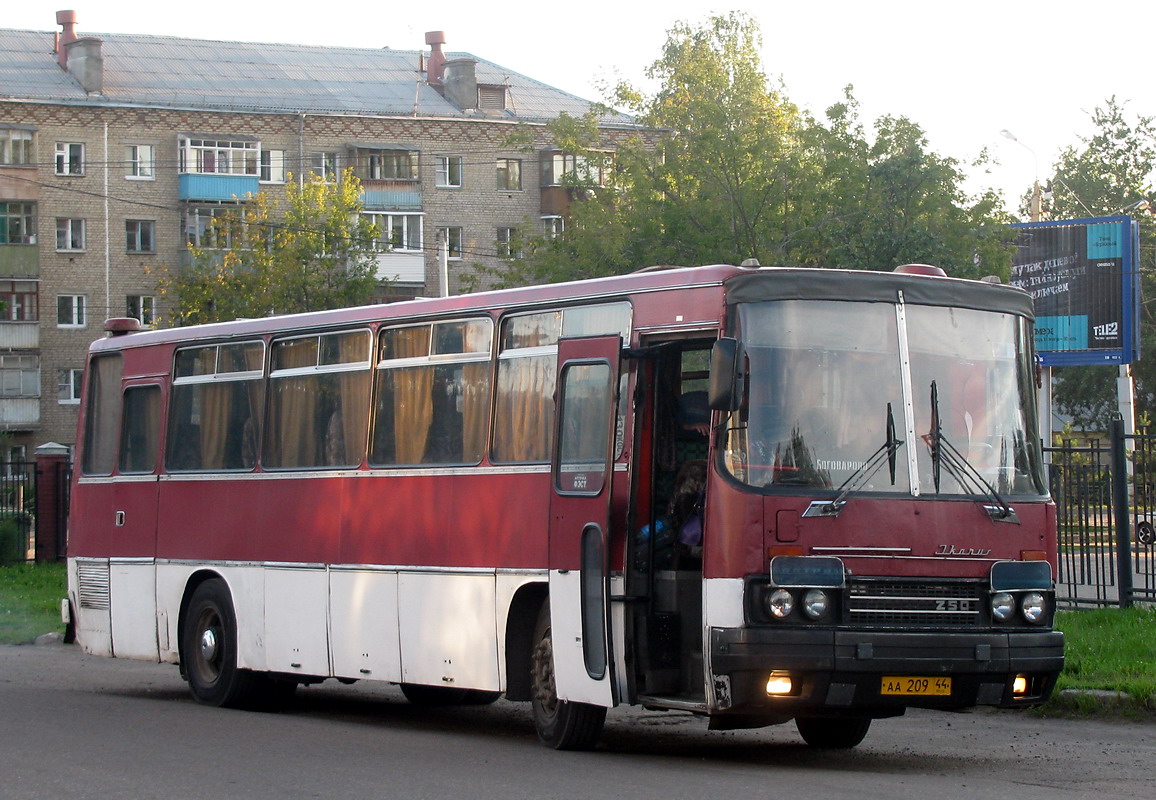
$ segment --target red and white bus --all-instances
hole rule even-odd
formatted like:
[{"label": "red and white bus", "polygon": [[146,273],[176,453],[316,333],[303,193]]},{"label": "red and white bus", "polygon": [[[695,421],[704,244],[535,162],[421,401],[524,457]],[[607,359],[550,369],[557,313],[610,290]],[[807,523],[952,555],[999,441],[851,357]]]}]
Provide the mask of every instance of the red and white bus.
[{"label": "red and white bus", "polygon": [[694,712],[718,730],[795,721],[805,741],[821,747],[854,747],[875,718],[900,715],[908,708],[1027,707],[1047,700],[1063,662],[1063,635],[1053,631],[1056,511],[1047,494],[1036,423],[1031,301],[1019,288],[947,278],[937,269],[913,264],[890,273],[721,266],[659,269],[589,281],[176,329],[134,332],[123,319],[90,348],[79,433],[69,540],[69,606],[79,643],[88,653],[177,663],[197,700],[220,706],[256,706],[286,697],[297,685],[329,678],[394,682],[417,704],[530,700],[539,736],[556,749],[594,746],[608,709],[622,703]]}]

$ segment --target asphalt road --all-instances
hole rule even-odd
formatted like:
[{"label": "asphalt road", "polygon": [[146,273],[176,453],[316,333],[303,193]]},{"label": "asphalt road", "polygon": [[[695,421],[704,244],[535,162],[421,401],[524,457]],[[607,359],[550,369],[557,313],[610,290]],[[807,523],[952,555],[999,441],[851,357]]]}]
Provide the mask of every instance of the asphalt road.
[{"label": "asphalt road", "polygon": [[502,702],[487,707],[424,709],[409,705],[395,687],[328,683],[302,689],[290,709],[278,714],[211,709],[192,702],[174,666],[87,657],[71,646],[0,646],[0,798],[166,798],[438,798],[663,798],[853,798],[857,799],[953,798],[1144,798],[1152,796],[1156,762],[1156,723],[1049,719],[1012,712],[920,713],[875,722],[864,743],[851,752],[807,749],[791,725],[741,732],[708,732],[704,723],[687,715],[624,709],[611,711],[601,748],[591,753],[557,753],[537,744],[527,705]]}]

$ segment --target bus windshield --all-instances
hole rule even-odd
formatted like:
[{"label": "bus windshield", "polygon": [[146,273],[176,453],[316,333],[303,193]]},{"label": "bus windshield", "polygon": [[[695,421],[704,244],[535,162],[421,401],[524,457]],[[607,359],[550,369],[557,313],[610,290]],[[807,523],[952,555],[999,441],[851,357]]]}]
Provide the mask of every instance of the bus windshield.
[{"label": "bus windshield", "polygon": [[[728,426],[724,462],[736,479],[755,487],[838,489],[851,479],[858,493],[974,495],[977,487],[932,456],[936,445],[949,446],[997,493],[1015,496],[1045,494],[1032,396],[1033,367],[1027,321],[1017,315],[964,308],[821,300],[779,300],[738,305],[738,323],[749,365],[746,405]],[[895,451],[894,467],[877,454]]]}]

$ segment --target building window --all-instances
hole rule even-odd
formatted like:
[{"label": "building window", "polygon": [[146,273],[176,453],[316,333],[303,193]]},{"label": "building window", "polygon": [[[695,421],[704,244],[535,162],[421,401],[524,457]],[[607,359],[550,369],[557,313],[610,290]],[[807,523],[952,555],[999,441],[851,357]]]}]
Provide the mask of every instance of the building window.
[{"label": "building window", "polygon": [[156,322],[156,300],[155,296],[135,295],[127,295],[126,300],[126,316],[138,320],[144,327],[152,327]]},{"label": "building window", "polygon": [[436,184],[437,188],[461,188],[463,184],[463,158],[459,156],[437,156]]},{"label": "building window", "polygon": [[56,250],[61,251],[83,251],[85,247],[85,225],[83,219],[67,218],[56,218]]},{"label": "building window", "polygon": [[444,227],[438,228],[439,242],[445,244],[447,251],[449,260],[461,260],[463,255],[463,236],[461,227],[453,226],[455,227]]},{"label": "building window", "polygon": [[34,204],[19,202],[0,202],[0,245],[15,244],[36,245]]},{"label": "building window", "polygon": [[323,180],[327,182],[335,182],[338,180],[340,171],[340,160],[338,152],[316,152],[311,154],[310,159],[310,163],[312,171]]},{"label": "building window", "polygon": [[214,174],[233,174],[258,175],[258,162],[259,142],[253,141],[182,138],[179,143],[180,169],[181,173]]},{"label": "building window", "polygon": [[497,163],[497,174],[496,189],[506,191],[518,191],[522,190],[521,167],[521,159],[498,158]]},{"label": "building window", "polygon": [[543,230],[546,237],[551,239],[560,237],[564,233],[565,227],[564,217],[559,216],[547,216],[542,218],[543,224]]},{"label": "building window", "polygon": [[38,281],[0,280],[0,318],[7,321],[32,322],[39,320],[38,307],[38,290],[39,286]]},{"label": "building window", "polygon": [[285,150],[277,150],[262,150],[260,154],[260,162],[259,181],[269,183],[285,183]]},{"label": "building window", "polygon": [[13,166],[34,165],[33,132],[29,130],[0,128],[0,165]]},{"label": "building window", "polygon": [[153,145],[141,144],[125,145],[125,157],[127,168],[126,178],[138,180],[155,180],[155,151]]},{"label": "building window", "polygon": [[385,251],[418,252],[422,251],[422,215],[395,213],[391,214],[377,213],[369,213],[365,215],[379,228],[376,242],[378,249]]},{"label": "building window", "polygon": [[220,206],[193,206],[188,209],[186,215],[186,243],[200,249],[227,249],[231,247],[240,222],[240,208],[235,205],[224,205]]},{"label": "building window", "polygon": [[58,142],[56,146],[55,163],[55,171],[57,175],[67,175],[78,176],[84,174],[84,143],[62,143]]},{"label": "building window", "polygon": [[125,221],[126,227],[126,251],[132,253],[155,253],[155,220],[143,220],[129,219]]},{"label": "building window", "polygon": [[487,110],[503,110],[507,107],[506,98],[506,86],[482,85],[478,85],[478,104],[480,109]]},{"label": "building window", "polygon": [[522,254],[518,240],[517,228],[511,227],[499,227],[496,231],[496,245],[497,255],[501,258],[521,258]]},{"label": "building window", "polygon": [[418,152],[413,150],[369,150],[363,149],[357,151],[357,166],[358,176],[364,180],[416,180],[418,176]]},{"label": "building window", "polygon": [[63,404],[80,404],[83,369],[61,369],[58,374],[58,403]]},{"label": "building window", "polygon": [[0,396],[7,397],[40,397],[40,380],[39,357],[35,355],[26,355],[6,354],[0,356]]},{"label": "building window", "polygon": [[542,186],[568,185],[573,186],[605,186],[608,168],[609,156],[594,159],[555,151],[544,153],[541,161],[542,167]]},{"label": "building window", "polygon": [[86,326],[86,295],[58,295],[58,315],[57,326],[63,328],[80,328]]}]

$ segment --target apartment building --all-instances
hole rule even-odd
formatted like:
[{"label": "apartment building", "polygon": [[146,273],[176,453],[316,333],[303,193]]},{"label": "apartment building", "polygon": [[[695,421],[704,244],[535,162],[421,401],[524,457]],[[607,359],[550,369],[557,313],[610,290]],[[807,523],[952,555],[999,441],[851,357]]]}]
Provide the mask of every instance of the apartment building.
[{"label": "apartment building", "polygon": [[[84,354],[109,317],[134,316],[146,325],[158,324],[165,310],[155,276],[188,265],[188,244],[204,245],[214,216],[260,192],[273,192],[311,172],[333,179],[350,166],[362,182],[364,207],[383,231],[377,269],[384,298],[459,292],[463,276],[477,264],[496,264],[527,224],[559,230],[571,197],[567,177],[581,162],[553,146],[545,125],[563,113],[577,118],[591,111],[591,103],[470,54],[445,52],[442,32],[427,33],[428,50],[361,49],[193,40],[161,36],[79,33],[75,11],[57,13],[58,31],[0,30],[0,439],[8,457],[21,457],[46,441],[73,444]],[[641,132],[628,116],[610,113],[598,118],[605,148]],[[441,286],[438,240],[448,243],[448,280]],[[523,145],[528,130],[535,144]]]}]

